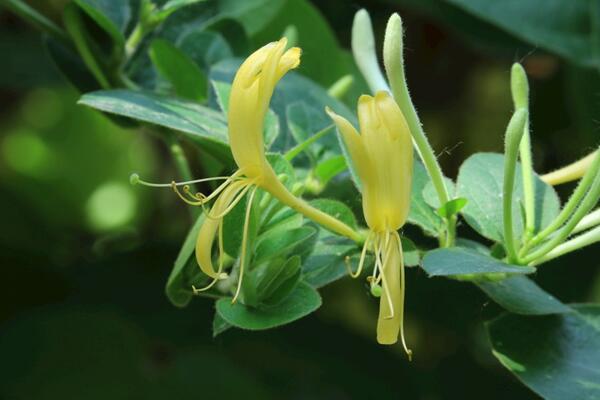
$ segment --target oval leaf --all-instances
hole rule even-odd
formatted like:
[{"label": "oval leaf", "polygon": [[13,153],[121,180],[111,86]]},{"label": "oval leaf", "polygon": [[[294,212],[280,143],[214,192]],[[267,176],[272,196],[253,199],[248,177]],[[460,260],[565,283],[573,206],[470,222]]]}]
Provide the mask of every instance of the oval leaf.
[{"label": "oval leaf", "polygon": [[222,318],[230,324],[239,328],[250,330],[261,330],[273,328],[292,322],[313,312],[320,307],[322,302],[319,293],[306,283],[300,282],[295,288],[290,295],[277,305],[270,307],[253,308],[245,306],[239,303],[231,304],[231,298],[224,298],[217,301],[216,306],[217,311]]}]

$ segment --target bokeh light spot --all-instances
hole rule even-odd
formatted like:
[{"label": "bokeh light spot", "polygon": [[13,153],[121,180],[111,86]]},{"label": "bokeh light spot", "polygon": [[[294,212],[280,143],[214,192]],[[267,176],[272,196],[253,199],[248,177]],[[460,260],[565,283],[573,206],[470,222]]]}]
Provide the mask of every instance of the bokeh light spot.
[{"label": "bokeh light spot", "polygon": [[89,224],[94,230],[101,231],[111,230],[122,226],[128,223],[134,218],[137,206],[137,200],[133,192],[128,185],[120,182],[110,181],[101,185],[92,193],[87,202],[86,209]]},{"label": "bokeh light spot", "polygon": [[23,130],[8,135],[2,142],[2,152],[4,160],[9,167],[20,173],[37,177],[43,175],[45,167],[49,159],[49,149],[42,139],[35,133]]}]

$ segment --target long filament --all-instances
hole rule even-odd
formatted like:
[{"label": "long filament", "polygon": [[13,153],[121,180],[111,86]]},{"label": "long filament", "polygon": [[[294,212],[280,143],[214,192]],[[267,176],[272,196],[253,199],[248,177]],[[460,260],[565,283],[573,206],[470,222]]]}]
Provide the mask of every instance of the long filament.
[{"label": "long filament", "polygon": [[409,361],[412,360],[412,351],[408,347],[405,340],[404,329],[404,313],[405,291],[405,276],[403,256],[403,251],[402,246],[401,239],[397,231],[394,231],[395,237],[398,245],[401,263],[400,280],[401,291],[400,298],[400,335],[402,344],[405,351],[408,357]]},{"label": "long filament", "polygon": [[346,264],[348,271],[349,275],[353,278],[356,278],[360,276],[365,262],[367,250],[368,249],[371,238],[371,234],[369,234],[366,239],[363,247],[358,265],[358,267],[355,273],[353,273],[348,261]]},{"label": "long filament", "polygon": [[253,186],[254,181],[250,181],[248,182],[244,182],[245,186],[242,190],[226,209],[220,213],[216,215],[207,214],[206,217],[212,219],[221,219],[231,211],[241,200],[245,195]]},{"label": "long filament", "polygon": [[[225,180],[231,177],[227,176],[219,176],[217,177],[213,177],[205,178],[194,180],[179,182],[174,183],[177,186],[181,186],[204,182],[218,180]],[[148,182],[141,179],[135,173],[136,177],[135,183],[150,187],[172,187],[173,183],[164,184],[154,183]]]},{"label": "long filament", "polygon": [[240,271],[239,275],[237,288],[234,296],[232,300],[232,304],[236,302],[241,290],[244,273],[245,262],[247,246],[248,235],[248,231],[252,206],[257,187],[254,186],[247,203],[246,212],[244,222],[242,241],[241,247],[240,264]]},{"label": "long filament", "polygon": [[[393,303],[386,278],[384,269],[389,259],[389,254],[390,236],[390,232],[386,231],[385,235],[385,240],[383,252],[383,262],[381,270],[380,275],[382,282],[383,289],[387,299],[388,305],[390,308],[390,315],[385,319],[392,319],[395,313]],[[388,264],[388,268],[390,267]]]}]

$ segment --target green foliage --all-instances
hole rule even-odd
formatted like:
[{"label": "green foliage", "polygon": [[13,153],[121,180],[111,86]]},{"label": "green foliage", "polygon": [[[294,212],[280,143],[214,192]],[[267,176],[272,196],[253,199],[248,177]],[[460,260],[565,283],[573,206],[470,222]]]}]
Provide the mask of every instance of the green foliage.
[{"label": "green foliage", "polygon": [[203,215],[196,220],[188,233],[178,254],[173,267],[167,281],[166,288],[166,295],[173,304],[179,307],[183,307],[187,305],[192,298],[192,282],[189,278],[198,274],[198,268],[194,260],[190,262],[195,249],[196,241],[200,228],[205,219]]},{"label": "green foliage", "polygon": [[499,2],[489,2],[485,0],[448,0],[448,2],[506,31],[519,38],[562,56],[577,64],[590,67],[600,67],[600,62],[597,58],[596,41],[595,37],[598,33],[597,9],[594,0],[585,0],[573,2],[570,7],[565,8],[564,3],[559,0],[544,0],[523,2],[518,0],[511,0]]},{"label": "green foliage", "polygon": [[231,303],[231,298],[224,298],[217,301],[216,306],[217,311],[222,319],[228,323],[236,327],[249,330],[261,330],[273,328],[292,322],[314,311],[320,307],[322,301],[317,291],[310,286],[304,283],[299,283],[287,298],[275,305],[256,308]]},{"label": "green foliage", "polygon": [[[468,224],[484,237],[501,243],[504,241],[503,234],[502,188],[503,184],[503,155],[491,153],[478,153],[468,158],[461,166],[457,180],[457,196],[466,198],[468,202],[461,212]],[[548,225],[558,214],[560,205],[557,195],[553,188],[536,178],[536,232]],[[516,238],[522,237],[524,222],[521,210],[523,198],[521,174],[516,174],[515,185],[513,197],[513,223]],[[521,169],[518,163],[517,169]]]},{"label": "green foliage", "polygon": [[427,252],[423,260],[423,268],[430,277],[439,276],[457,277],[465,279],[485,279],[490,274],[526,274],[534,272],[534,268],[525,266],[509,265],[475,250],[457,247],[455,248],[443,248]]},{"label": "green foliage", "polygon": [[[435,210],[427,201],[424,196],[426,187],[430,181],[425,169],[420,162],[414,162],[413,179],[411,194],[411,201],[410,210],[408,218],[408,222],[417,225],[423,229],[424,233],[434,237],[438,236],[442,227],[442,220]],[[439,200],[438,205],[439,208]]]},{"label": "green foliage", "polygon": [[220,113],[208,108],[192,102],[147,92],[124,90],[112,90],[88,93],[80,98],[79,103],[102,111],[153,124],[180,132],[188,139],[205,147],[225,160],[230,159],[225,119]]},{"label": "green foliage", "polygon": [[202,71],[194,61],[183,52],[173,45],[165,40],[157,39],[152,42],[150,49],[149,56],[159,72],[171,85],[178,96],[198,102],[202,102],[206,98],[207,86],[206,78]]},{"label": "green foliage", "polygon": [[571,398],[590,399],[597,398],[600,393],[598,384],[600,377],[598,362],[600,358],[600,308],[596,305],[574,305],[574,312],[532,318],[514,314],[506,314],[487,324],[487,328],[496,358],[525,384],[545,399],[560,399]]},{"label": "green foliage", "polygon": [[489,297],[507,310],[513,313],[527,315],[540,315],[571,312],[570,308],[559,301],[553,296],[543,290],[532,280],[524,276],[513,276],[496,282],[490,281],[481,281],[476,283]]}]

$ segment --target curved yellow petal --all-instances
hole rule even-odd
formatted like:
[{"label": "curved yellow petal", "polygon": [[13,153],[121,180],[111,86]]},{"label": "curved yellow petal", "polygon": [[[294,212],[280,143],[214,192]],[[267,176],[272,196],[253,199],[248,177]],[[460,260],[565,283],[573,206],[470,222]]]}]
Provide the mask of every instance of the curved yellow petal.
[{"label": "curved yellow petal", "polygon": [[286,72],[299,65],[301,52],[299,48],[294,48],[284,51],[288,40],[284,38],[277,42],[267,44],[248,57],[239,69],[234,79],[230,96],[228,116],[230,145],[235,161],[248,177],[259,177],[265,168],[269,168],[264,153],[263,128],[264,119],[276,84]]},{"label": "curved yellow petal", "polygon": [[[196,242],[196,259],[200,268],[205,274],[214,279],[218,278],[218,274],[215,270],[212,261],[212,246],[220,224],[222,221],[222,217],[217,219],[207,217],[201,227]],[[241,181],[236,181],[227,187],[215,202],[209,214],[215,215],[219,215],[223,213],[236,197],[236,196],[247,184],[247,182]]]},{"label": "curved yellow petal", "polygon": [[329,107],[326,107],[326,111],[335,124],[344,142],[361,181],[362,183],[369,180],[368,172],[372,169],[360,134],[348,120],[332,111]]}]

